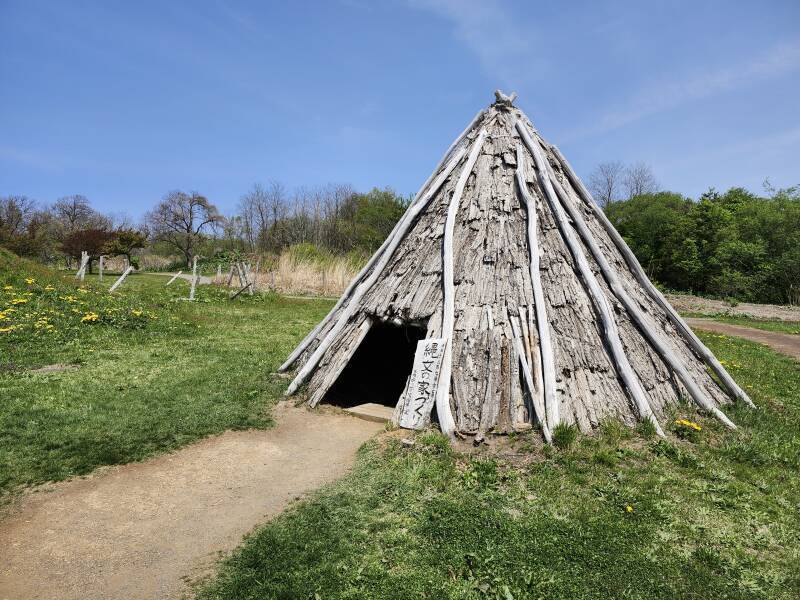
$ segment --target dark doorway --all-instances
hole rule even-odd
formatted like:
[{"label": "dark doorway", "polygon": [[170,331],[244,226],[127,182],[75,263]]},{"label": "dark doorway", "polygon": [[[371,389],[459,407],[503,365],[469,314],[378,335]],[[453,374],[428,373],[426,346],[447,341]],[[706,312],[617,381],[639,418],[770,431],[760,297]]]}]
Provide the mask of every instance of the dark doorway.
[{"label": "dark doorway", "polygon": [[322,401],[346,408],[370,402],[394,407],[402,393],[413,365],[414,355],[418,341],[425,338],[426,330],[420,327],[403,325],[399,326],[377,321],[372,324],[368,333],[345,368],[326,394]]}]

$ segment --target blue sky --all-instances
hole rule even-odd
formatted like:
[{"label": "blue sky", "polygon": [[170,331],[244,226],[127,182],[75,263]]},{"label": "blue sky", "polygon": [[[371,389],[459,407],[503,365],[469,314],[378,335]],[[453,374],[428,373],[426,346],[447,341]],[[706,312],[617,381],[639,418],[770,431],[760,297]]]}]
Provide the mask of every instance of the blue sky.
[{"label": "blue sky", "polygon": [[228,213],[253,183],[276,179],[291,187],[332,182],[351,183],[358,189],[389,186],[404,194],[415,192],[449,144],[498,88],[519,93],[518,103],[549,142],[556,142],[584,178],[603,160],[650,163],[663,187],[695,196],[709,187],[743,186],[758,192],[767,176],[776,187],[800,184],[800,1],[540,2],[428,0],[297,2],[59,2],[0,0],[0,194],[25,194],[47,203],[67,194],[85,194],[97,208],[138,217],[170,189],[198,190]]}]

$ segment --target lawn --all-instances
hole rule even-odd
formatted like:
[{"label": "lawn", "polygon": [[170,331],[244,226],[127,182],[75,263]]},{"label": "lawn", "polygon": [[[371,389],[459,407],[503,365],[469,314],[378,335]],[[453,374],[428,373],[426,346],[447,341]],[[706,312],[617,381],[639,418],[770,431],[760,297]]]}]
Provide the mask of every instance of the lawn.
[{"label": "lawn", "polygon": [[800,365],[761,346],[729,337],[700,334],[757,402],[758,410],[735,407],[727,411],[740,428],[732,433],[687,407],[673,416],[699,422],[701,430],[688,435],[674,421],[667,440],[654,440],[646,429],[631,431],[608,422],[595,437],[579,437],[570,448],[543,447],[535,433],[494,444],[493,451],[477,455],[455,453],[437,433],[420,434],[408,449],[392,434],[363,447],[353,473],[252,534],[222,565],[217,577],[198,592],[204,599],[312,598],[799,598],[800,588]]},{"label": "lawn", "polygon": [[[71,280],[0,251],[0,340],[0,492],[0,499],[27,485],[88,473],[96,467],[139,460],[225,430],[270,426],[270,409],[286,382],[272,374],[298,340],[327,312],[332,302],[284,299],[273,295],[243,296],[229,302],[226,292],[207,286],[199,286],[196,303],[178,299],[188,295],[188,283],[180,279],[166,289],[167,278],[155,275],[132,275],[113,297],[106,292],[114,277],[107,277],[102,286],[91,275],[81,287]],[[36,368],[56,364],[78,367],[51,373],[34,372]]]}]

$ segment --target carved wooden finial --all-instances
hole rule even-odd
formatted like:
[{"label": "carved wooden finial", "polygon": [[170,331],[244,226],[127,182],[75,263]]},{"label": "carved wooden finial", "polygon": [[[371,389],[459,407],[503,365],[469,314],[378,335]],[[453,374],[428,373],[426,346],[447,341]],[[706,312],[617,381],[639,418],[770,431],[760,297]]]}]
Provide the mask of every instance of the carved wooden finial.
[{"label": "carved wooden finial", "polygon": [[496,99],[496,104],[502,105],[508,107],[513,106],[513,101],[517,98],[517,94],[518,93],[514,92],[509,96],[506,95],[499,89],[494,92]]}]

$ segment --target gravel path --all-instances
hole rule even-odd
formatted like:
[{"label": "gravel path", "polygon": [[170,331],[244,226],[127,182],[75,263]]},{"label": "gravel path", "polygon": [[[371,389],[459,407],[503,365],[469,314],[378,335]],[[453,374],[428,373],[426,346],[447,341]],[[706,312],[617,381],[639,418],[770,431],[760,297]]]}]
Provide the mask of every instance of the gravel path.
[{"label": "gravel path", "polygon": [[352,465],[356,450],[362,443],[383,429],[383,425],[343,415],[281,406],[275,410],[276,427],[263,431],[227,432],[152,460],[99,470],[89,477],[44,486],[25,494],[0,523],[0,599],[22,599],[177,598],[188,591],[187,583],[209,574],[221,552],[232,551],[249,531],[285,509],[293,500],[343,475]]},{"label": "gravel path", "polygon": [[800,360],[800,335],[795,335],[769,331],[705,319],[693,318],[686,318],[686,322],[693,328],[739,337],[764,344],[778,351]]}]

